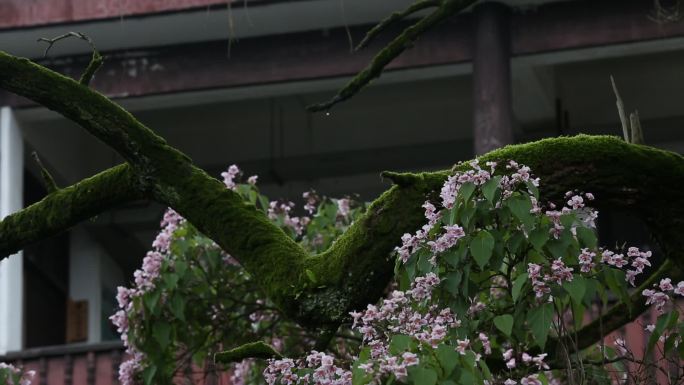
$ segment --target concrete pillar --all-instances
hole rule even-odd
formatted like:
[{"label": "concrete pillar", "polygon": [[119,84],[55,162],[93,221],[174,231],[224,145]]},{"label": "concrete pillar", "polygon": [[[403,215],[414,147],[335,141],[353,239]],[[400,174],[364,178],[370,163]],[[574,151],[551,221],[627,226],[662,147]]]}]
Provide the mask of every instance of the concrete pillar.
[{"label": "concrete pillar", "polygon": [[[11,108],[3,106],[0,110],[0,219],[23,208],[23,180],[24,158],[24,145],[21,130]],[[0,262],[0,355],[10,351],[22,350],[23,346],[24,321],[23,316],[23,297],[24,293],[23,270],[23,256],[21,251]]]},{"label": "concrete pillar", "polygon": [[473,73],[474,141],[475,154],[480,155],[513,142],[513,121],[511,95],[510,42],[509,10],[507,6],[497,3],[485,2],[474,8]]}]

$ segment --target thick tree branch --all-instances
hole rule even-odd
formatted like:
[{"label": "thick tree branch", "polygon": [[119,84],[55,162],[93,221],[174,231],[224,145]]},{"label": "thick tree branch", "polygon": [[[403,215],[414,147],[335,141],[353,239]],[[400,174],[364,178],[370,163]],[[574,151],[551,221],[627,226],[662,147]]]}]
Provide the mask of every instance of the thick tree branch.
[{"label": "thick tree branch", "polygon": [[53,191],[40,201],[4,218],[0,223],[0,261],[27,245],[57,234],[68,229],[78,223],[88,219],[100,213],[125,203],[145,198],[143,192],[139,187],[135,176],[128,165],[120,165],[89,178],[85,179],[74,185]]},{"label": "thick tree branch", "polygon": [[478,0],[442,0],[441,5],[437,9],[421,19],[406,29],[378,53],[367,67],[359,73],[350,81],[334,96],[328,101],[318,104],[308,106],[307,110],[315,112],[318,111],[327,111],[335,105],[350,98],[356,94],[373,80],[381,75],[387,65],[412,45],[423,33],[441,23],[451,16],[470,6]]},{"label": "thick tree branch", "polygon": [[[390,254],[403,233],[415,231],[424,221],[421,205],[446,179],[448,172],[422,173],[409,176],[402,174],[385,174],[399,183],[373,202],[368,211],[323,254],[310,256],[252,205],[193,165],[190,160],[110,100],[80,84],[28,61],[0,53],[0,87],[24,95],[72,119],[117,151],[129,162],[132,172],[130,183],[150,192],[152,199],[172,207],[239,261],[255,278],[264,291],[287,315],[303,324],[322,328],[331,327],[345,320],[349,311],[361,308],[379,297],[392,276],[393,259]],[[612,137],[579,136],[571,138],[556,138],[523,145],[511,146],[483,155],[482,160],[514,160],[529,165],[544,181],[543,198],[559,200],[567,190],[577,189],[594,192],[599,198],[599,208],[615,208],[630,209],[642,218],[653,232],[666,255],[679,267],[684,263],[684,237],[680,236],[684,223],[684,197],[677,186],[684,185],[684,159],[676,154],[644,146],[629,144]],[[31,229],[31,219],[17,219],[14,224],[3,223],[6,229]],[[59,205],[40,214],[48,218],[60,215]],[[52,218],[63,223],[72,223],[74,219]],[[24,240],[14,241],[14,249],[23,245]],[[309,278],[312,273],[316,278],[315,283]]]}]

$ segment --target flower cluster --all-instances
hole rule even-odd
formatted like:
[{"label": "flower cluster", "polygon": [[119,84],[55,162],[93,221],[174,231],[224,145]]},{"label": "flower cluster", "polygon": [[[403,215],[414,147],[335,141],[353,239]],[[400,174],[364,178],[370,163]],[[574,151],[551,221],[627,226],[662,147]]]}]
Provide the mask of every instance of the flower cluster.
[{"label": "flower cluster", "polygon": [[[239,178],[242,173],[240,169],[239,169],[237,165],[230,165],[227,170],[221,173],[221,177],[223,178],[223,181],[227,188],[232,190],[236,190],[237,186],[236,179]],[[256,185],[259,176],[254,175],[247,178],[247,183],[251,185]]]},{"label": "flower cluster", "polygon": [[0,362],[0,381],[5,385],[31,385],[33,379],[35,375],[35,371],[31,370],[26,371],[22,371],[22,369],[11,364]]},{"label": "flower cluster", "polygon": [[297,216],[291,216],[291,212],[295,205],[293,202],[289,201],[286,202],[270,201],[267,214],[270,220],[276,220],[282,217],[283,224],[287,227],[292,229],[298,236],[302,235],[306,227],[311,222],[311,218],[307,216],[295,217]]},{"label": "flower cluster", "polygon": [[155,288],[156,282],[159,278],[163,260],[168,259],[170,244],[175,232],[185,219],[169,207],[164,214],[160,224],[161,229],[153,242],[153,250],[149,251],[143,260],[142,267],[134,272],[134,280],[135,284],[134,288],[117,287],[117,299],[119,310],[109,318],[116,327],[130,358],[121,364],[119,371],[119,380],[124,385],[134,385],[136,376],[142,371],[143,367],[144,354],[130,341],[130,319],[134,317],[133,300],[142,296],[146,293]]},{"label": "flower cluster", "polygon": [[654,304],[658,314],[664,314],[665,312],[664,308],[667,303],[673,301],[673,296],[678,295],[684,297],[684,281],[680,281],[675,287],[670,278],[664,278],[657,284],[653,284],[653,289],[644,289],[641,294],[647,298],[646,305]]},{"label": "flower cluster", "polygon": [[313,351],[309,353],[305,359],[295,361],[289,358],[278,359],[278,360],[273,359],[269,360],[267,368],[263,372],[267,384],[274,385],[278,380],[280,384],[291,385],[297,384],[308,385],[352,385],[352,372],[337,366],[334,361],[334,357],[321,352]]}]

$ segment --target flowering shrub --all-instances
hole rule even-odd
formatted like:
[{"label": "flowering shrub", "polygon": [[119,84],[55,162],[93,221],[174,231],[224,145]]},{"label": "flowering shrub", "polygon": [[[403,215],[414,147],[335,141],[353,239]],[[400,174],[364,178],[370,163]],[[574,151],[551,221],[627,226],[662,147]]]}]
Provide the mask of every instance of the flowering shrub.
[{"label": "flowering shrub", "polygon": [[[212,353],[243,342],[265,339],[290,358],[270,359],[266,366],[250,359],[233,366],[231,380],[234,384],[259,383],[258,371],[269,385],[348,385],[407,383],[420,385],[485,383],[533,385],[590,380],[600,383],[619,378],[609,373],[625,369],[623,361],[637,362],[620,341],[612,348],[577,349],[573,337],[586,321],[613,298],[630,305],[629,287],[635,287],[637,277],[651,266],[651,252],[633,247],[615,251],[598,246],[595,222],[599,214],[587,205],[595,198],[590,192],[568,192],[562,205],[539,201],[539,182],[527,167],[512,161],[504,165],[472,161],[445,182],[437,199],[424,202],[426,224],[412,234],[405,234],[396,250],[396,281],[385,300],[351,313],[351,329],[359,335],[360,345],[352,337],[333,340],[331,352],[310,351],[314,338],[309,332],[283,320],[277,310],[260,293],[238,263],[171,210],[165,214],[160,233],[135,277],[135,288],[119,290],[120,310],[113,318],[133,358],[121,366],[120,374],[123,385],[169,378],[184,367],[203,364]],[[239,185],[240,170],[233,165],[222,175],[227,188],[234,189],[310,251],[325,250],[364,208],[348,199],[330,200],[318,197],[314,192],[305,193],[305,215],[297,216],[292,202],[270,202],[256,189],[256,176]],[[651,333],[648,350],[662,342],[662,353],[684,358],[683,327],[674,297],[684,295],[684,283],[665,278],[643,291],[647,304],[654,304],[660,316],[655,325],[647,326]]]},{"label": "flowering shrub", "polygon": [[[590,368],[581,373],[573,370],[601,353],[594,349],[576,352],[566,338],[582,325],[597,299],[605,304],[612,295],[629,304],[628,285],[634,286],[636,277],[650,266],[651,252],[631,247],[624,253],[598,247],[595,230],[598,213],[586,205],[595,198],[591,193],[568,192],[563,206],[539,203],[539,180],[532,177],[530,169],[512,161],[503,166],[488,162],[484,168],[475,160],[463,171],[451,176],[441,189],[439,201],[424,203],[426,224],[414,234],[405,234],[397,250],[397,278],[399,287],[377,306],[370,304],[363,312],[352,312],[353,327],[363,338],[362,350],[345,368],[343,361],[315,351],[301,360],[271,360],[264,374],[269,384],[374,384],[400,382],[422,385],[479,383],[537,385],[592,375],[592,381],[609,380],[609,368],[602,366]],[[650,339],[669,342],[669,350],[680,346],[682,322],[676,332],[679,314],[675,309],[665,313],[666,305],[672,303],[672,295],[683,295],[684,281],[674,285],[664,278],[656,288],[643,291],[649,304],[653,302],[661,315]],[[555,352],[565,352],[565,359],[548,362],[547,348],[552,338]]]},{"label": "flowering shrub", "polygon": [[[292,346],[288,353],[299,354],[313,341],[306,331],[291,323],[284,322],[279,312],[261,293],[248,274],[240,267],[239,263],[170,208],[161,220],[161,229],[153,243],[153,249],[143,259],[142,268],[134,273],[134,286],[130,288],[119,287],[117,296],[119,310],[110,318],[116,326],[131,358],[120,365],[119,375],[122,385],[161,383],[194,367],[201,367],[216,352],[240,343],[260,339],[268,341],[277,347]],[[319,196],[313,191],[304,194],[305,204],[302,216],[294,216],[295,206],[292,202],[270,201],[258,192],[256,175],[248,178],[245,183],[239,183],[242,172],[233,164],[222,176],[226,187],[237,192],[247,201],[255,205],[291,236],[312,252],[323,250],[363,211],[364,206],[347,198],[333,200]],[[259,365],[249,361],[236,367],[233,374],[233,383],[238,384],[251,373],[250,369]]]},{"label": "flowering shrub", "polygon": [[10,364],[0,362],[0,384],[7,385],[31,385],[35,372],[31,370],[27,371],[22,371],[21,368],[18,368]]}]

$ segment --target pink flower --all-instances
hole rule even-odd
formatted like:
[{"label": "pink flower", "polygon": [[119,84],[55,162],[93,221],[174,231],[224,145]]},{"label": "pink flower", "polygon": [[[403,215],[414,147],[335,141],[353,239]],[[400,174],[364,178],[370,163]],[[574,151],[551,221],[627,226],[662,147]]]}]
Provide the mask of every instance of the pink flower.
[{"label": "pink flower", "polygon": [[409,352],[404,352],[402,355],[403,360],[403,364],[406,366],[411,366],[416,365],[420,362],[416,354]]},{"label": "pink flower", "polygon": [[454,246],[460,238],[464,237],[465,235],[463,228],[457,225],[448,226],[448,225],[443,227],[446,231],[442,236],[438,238],[434,241],[427,242],[433,252],[438,253],[444,252]]},{"label": "pink flower", "polygon": [[224,183],[226,187],[232,190],[236,190],[236,184],[234,180],[240,173],[240,172],[239,168],[235,165],[231,165],[227,170],[227,171],[220,173],[223,178]]},{"label": "pink flower", "polygon": [[673,285],[671,283],[671,279],[669,278],[665,278],[660,281],[659,286],[662,292],[663,291],[669,291],[674,289]]},{"label": "pink flower", "polygon": [[510,360],[506,361],[506,367],[509,369],[514,369],[516,366],[516,362],[515,358],[511,358]]},{"label": "pink flower", "polygon": [[618,352],[619,356],[625,356],[628,352],[625,341],[624,340],[620,338],[616,338],[614,342],[615,343],[615,347]]},{"label": "pink flower", "polygon": [[571,199],[567,201],[567,206],[572,207],[572,209],[576,210],[584,207],[584,201],[582,197],[578,195],[576,195],[569,198]]},{"label": "pink flower", "polygon": [[465,355],[466,351],[466,350],[469,346],[470,342],[471,341],[467,338],[463,340],[457,339],[457,346],[455,350],[461,355]]},{"label": "pink flower", "polygon": [[625,280],[630,283],[634,288],[635,285],[635,278],[638,273],[638,271],[628,270],[625,273]]},{"label": "pink flower", "polygon": [[638,273],[642,273],[645,266],[649,266],[650,268],[651,264],[650,261],[646,258],[639,256],[634,259],[632,263],[632,267],[634,267]]},{"label": "pink flower", "polygon": [[520,382],[521,385],[542,385],[542,383],[538,378],[538,374],[534,374],[526,377],[523,377]]},{"label": "pink flower", "polygon": [[684,296],[684,281],[680,281],[677,285],[677,288],[674,289],[674,293],[680,295],[680,296]]},{"label": "pink flower", "polygon": [[350,212],[350,199],[346,198],[342,198],[337,200],[338,211],[337,212],[338,215],[345,218],[349,216]]}]

